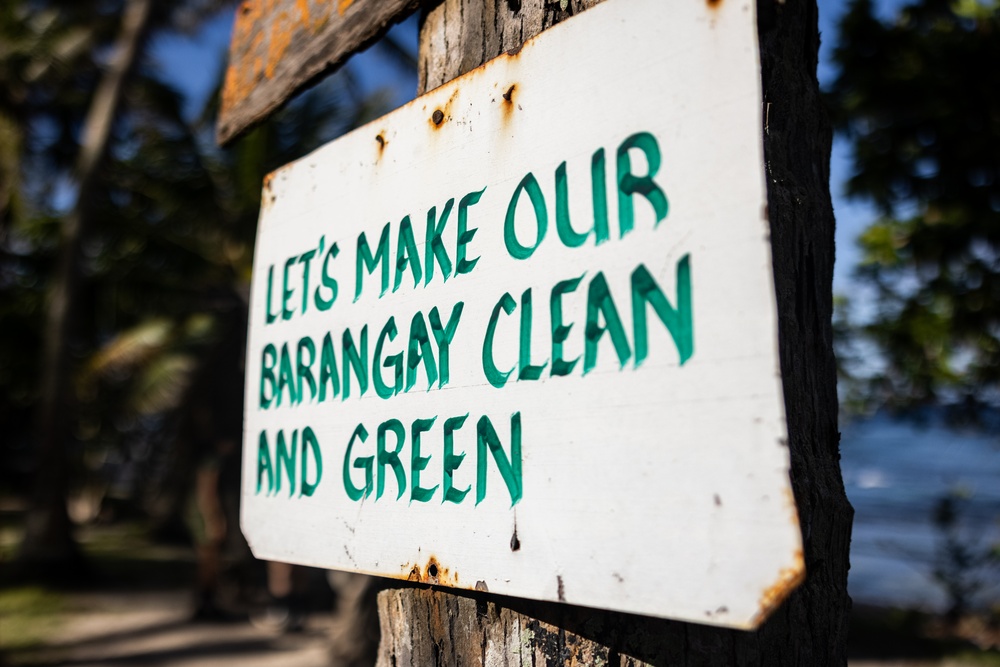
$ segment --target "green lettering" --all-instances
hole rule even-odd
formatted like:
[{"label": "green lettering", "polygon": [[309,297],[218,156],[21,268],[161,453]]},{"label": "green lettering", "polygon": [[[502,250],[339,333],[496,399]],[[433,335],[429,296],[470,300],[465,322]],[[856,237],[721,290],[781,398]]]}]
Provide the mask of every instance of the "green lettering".
[{"label": "green lettering", "polygon": [[503,372],[498,370],[493,359],[493,346],[496,327],[501,309],[508,315],[512,314],[516,308],[516,303],[509,293],[505,292],[492,311],[484,340],[482,354],[482,361],[484,373],[489,382],[495,387],[499,388],[503,387],[514,368],[509,371]]},{"label": "green lettering", "polygon": [[529,288],[523,292],[521,300],[519,363],[519,380],[538,380],[549,361],[539,365],[531,365],[531,339],[532,307],[532,290]]},{"label": "green lettering", "polygon": [[[586,375],[596,364],[599,342],[605,332],[609,333],[622,369],[631,356],[631,351],[616,307],[612,298],[603,272],[599,272],[592,280],[588,289],[587,311],[586,318],[584,363],[583,374]],[[603,315],[605,326],[598,324],[598,315]]]},{"label": "green lettering", "polygon": [[266,307],[265,312],[266,316],[265,323],[269,325],[277,320],[278,314],[271,312],[272,295],[273,287],[273,279],[274,265],[270,265],[268,269],[267,289],[266,298]]},{"label": "green lettering", "polygon": [[456,275],[470,273],[479,260],[479,256],[471,260],[466,259],[467,252],[466,247],[471,241],[478,230],[477,228],[468,229],[468,208],[477,203],[481,198],[486,188],[466,194],[459,202],[456,255]]},{"label": "green lettering", "polygon": [[[640,132],[627,137],[618,148],[617,157],[618,202],[620,233],[621,239],[634,228],[634,212],[633,195],[638,194],[644,196],[653,207],[656,217],[655,227],[668,215],[668,201],[663,191],[653,180],[661,165],[661,156],[658,144],[654,136],[647,132]],[[644,176],[637,176],[632,173],[629,152],[634,147],[644,152],[648,166],[648,173]]]},{"label": "green lettering", "polygon": [[[298,341],[297,348],[297,392],[300,402],[304,400],[303,381],[308,385],[310,393],[310,402],[316,397],[317,391],[316,381],[313,376],[311,368],[316,359],[316,353],[315,346],[311,338],[304,337]],[[303,352],[308,352],[308,361],[303,364]]]},{"label": "green lettering", "polygon": [[600,148],[592,155],[591,168],[592,200],[593,201],[595,245],[599,245],[609,239],[608,210],[607,202],[605,154],[604,148]]},{"label": "green lettering", "polygon": [[[394,340],[398,332],[395,325],[394,317],[390,317],[379,334],[374,351],[372,366],[372,376],[377,395],[384,399],[390,398],[402,390],[402,353],[390,355],[382,363],[382,354],[383,346],[387,337],[390,341]],[[394,384],[390,386],[386,385],[383,380],[380,366],[394,369]]]},{"label": "green lettering", "polygon": [[395,272],[393,286],[393,293],[399,289],[405,269],[408,265],[414,281],[414,288],[418,286],[422,276],[420,259],[413,234],[411,221],[409,216],[405,216],[401,221],[397,237],[397,249],[395,265]]},{"label": "green lettering", "polygon": [[340,390],[340,382],[334,347],[331,334],[328,331],[323,338],[320,362],[319,387],[319,403],[326,400],[328,383],[332,384],[331,398],[335,398],[338,394]]},{"label": "green lettering", "polygon": [[585,274],[581,274],[578,278],[564,280],[557,283],[553,288],[550,295],[550,317],[551,321],[552,359],[551,376],[565,376],[570,374],[579,360],[580,356],[568,361],[563,358],[563,346],[573,325],[563,323],[562,295],[575,291]]},{"label": "green lettering", "polygon": [[[504,232],[505,245],[511,257],[521,260],[527,259],[532,255],[544,238],[547,230],[548,217],[543,194],[536,178],[529,171],[515,189],[508,207],[505,219]],[[534,245],[529,247],[521,245],[517,238],[515,225],[517,204],[522,190],[528,193],[533,208],[536,224],[536,239]]]},{"label": "green lettering", "polygon": [[381,288],[379,297],[383,296],[388,289],[389,281],[389,232],[390,224],[386,223],[382,230],[375,253],[372,253],[364,231],[359,235],[357,243],[356,264],[356,281],[354,302],[358,301],[362,293],[364,273],[366,270],[370,276],[376,269],[381,264]]},{"label": "green lettering", "polygon": [[485,415],[481,417],[477,424],[477,505],[485,499],[487,479],[487,447],[493,457],[509,492],[513,506],[519,502],[523,494],[521,447],[521,416],[519,411],[511,416],[511,454],[509,460],[504,452],[500,441],[489,418]]},{"label": "green lettering", "polygon": [[[322,285],[315,290],[314,297],[314,302],[318,310],[323,311],[327,311],[332,306],[336,299],[338,294],[338,284],[336,280],[329,272],[329,263],[331,259],[335,259],[339,254],[339,248],[337,243],[333,243],[330,248],[324,256],[320,278]],[[321,296],[320,291],[323,287],[330,291],[330,295],[327,299]]]},{"label": "green lettering", "polygon": [[364,325],[360,334],[360,353],[356,346],[351,333],[349,329],[345,329],[342,338],[343,386],[342,400],[347,400],[350,395],[350,377],[352,368],[359,385],[359,395],[363,396],[368,389],[368,326]]},{"label": "green lettering", "polygon": [[300,398],[294,376],[291,363],[290,355],[287,344],[282,345],[280,357],[277,399],[277,405],[281,406],[281,399],[285,389],[288,389],[290,405],[296,405],[300,402]]},{"label": "green lettering", "polygon": [[269,343],[262,349],[260,391],[259,396],[259,405],[261,409],[265,409],[269,408],[277,393],[276,388],[276,380],[274,372],[274,366],[277,361],[277,351],[274,345]]},{"label": "green lettering", "polygon": [[464,308],[464,302],[459,301],[454,305],[446,326],[442,327],[441,319],[437,307],[432,308],[428,315],[432,332],[438,347],[439,389],[448,383],[450,378],[450,345],[455,335],[460,318]]},{"label": "green lettering", "polygon": [[557,168],[555,174],[556,196],[556,227],[559,238],[566,247],[573,248],[581,246],[586,240],[589,235],[589,231],[579,233],[573,230],[570,219],[566,168],[567,164],[564,160]]},{"label": "green lettering", "polygon": [[424,284],[428,285],[433,278],[435,259],[440,266],[444,282],[451,276],[452,264],[441,237],[454,204],[453,197],[446,204],[440,218],[436,218],[436,206],[429,209],[427,216],[425,255],[425,267]]},{"label": "green lettering", "polygon": [[295,480],[296,464],[298,444],[298,429],[292,431],[291,446],[289,450],[283,430],[279,430],[277,435],[276,454],[276,482],[274,491],[277,495],[281,490],[282,468],[284,470],[289,482],[289,497],[294,496],[295,486]]},{"label": "green lettering", "polygon": [[[306,426],[303,430],[302,441],[301,480],[300,496],[312,496],[315,490],[321,481],[323,472],[322,453],[317,439],[314,432],[310,427]],[[316,471],[316,477],[314,482],[308,482],[308,461],[311,455],[315,463]]]},{"label": "green lettering", "polygon": [[457,504],[461,503],[470,490],[472,485],[467,486],[464,490],[459,490],[454,487],[454,472],[461,464],[466,455],[464,451],[458,455],[454,454],[454,432],[462,427],[469,415],[468,414],[447,419],[444,424],[443,473],[443,494],[442,503],[449,502]]},{"label": "green lettering", "polygon": [[303,314],[306,312],[308,303],[309,289],[309,269],[312,258],[316,255],[316,249],[311,249],[301,255],[298,260],[300,264],[304,264],[303,272],[302,304],[301,309]]},{"label": "green lettering", "polygon": [[[377,430],[377,458],[378,466],[376,500],[380,499],[383,494],[385,483],[385,467],[390,464],[395,475],[398,491],[396,500],[402,497],[406,488],[406,482],[405,471],[399,457],[405,442],[405,428],[398,419],[391,419],[380,424]],[[386,434],[390,430],[396,435],[396,448],[390,452],[386,447]]]},{"label": "green lettering", "polygon": [[405,391],[409,391],[415,384],[417,376],[417,368],[422,359],[427,377],[429,391],[438,378],[438,374],[433,349],[430,343],[430,339],[422,313],[418,311],[411,320],[407,356],[407,367]]},{"label": "green lettering", "polygon": [[686,255],[678,262],[676,270],[677,294],[677,309],[672,307],[650,273],[644,265],[640,264],[632,274],[631,285],[635,348],[635,367],[639,367],[648,355],[648,340],[646,303],[649,303],[669,332],[678,350],[681,366],[693,355],[693,324],[690,267],[690,256]]},{"label": "green lettering", "polygon": [[430,500],[439,485],[429,488],[420,487],[420,474],[427,466],[431,458],[430,456],[420,457],[421,434],[431,429],[437,417],[426,419],[416,419],[411,426],[411,501],[426,502]]},{"label": "green lettering", "polygon": [[266,432],[262,430],[259,435],[257,464],[257,481],[255,494],[260,494],[262,483],[262,477],[266,472],[267,478],[267,485],[266,494],[269,495],[274,491],[274,473],[266,435]]},{"label": "green lettering", "polygon": [[294,289],[288,289],[289,279],[289,268],[298,261],[296,255],[286,260],[284,265],[283,276],[282,303],[282,319],[286,321],[290,319],[294,313],[294,308],[289,308],[288,305],[291,298],[294,293]]},{"label": "green lettering", "polygon": [[351,463],[350,459],[355,440],[359,438],[363,444],[368,439],[368,433],[363,424],[359,424],[353,432],[348,444],[345,454],[342,473],[342,477],[346,493],[353,502],[369,496],[373,488],[373,456],[359,457],[353,461],[353,468],[365,470],[365,486],[361,488],[355,487],[350,475]]}]

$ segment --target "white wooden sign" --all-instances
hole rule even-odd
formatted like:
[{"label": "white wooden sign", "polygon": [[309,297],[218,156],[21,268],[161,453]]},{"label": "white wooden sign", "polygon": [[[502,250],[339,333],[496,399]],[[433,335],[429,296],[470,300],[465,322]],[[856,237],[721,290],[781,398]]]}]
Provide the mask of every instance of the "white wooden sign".
[{"label": "white wooden sign", "polygon": [[254,270],[247,370],[242,527],[257,557],[719,625],[752,628],[804,577],[798,520],[790,487],[763,167],[760,78],[754,0],[727,0],[717,3],[610,0],[530,40],[517,55],[504,56],[273,173],[265,183]]}]

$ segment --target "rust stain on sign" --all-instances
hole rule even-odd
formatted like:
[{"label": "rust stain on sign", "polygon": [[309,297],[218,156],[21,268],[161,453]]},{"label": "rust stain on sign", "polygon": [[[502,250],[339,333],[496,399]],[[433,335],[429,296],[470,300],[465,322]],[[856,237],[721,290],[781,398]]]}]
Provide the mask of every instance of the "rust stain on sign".
[{"label": "rust stain on sign", "polygon": [[802,550],[795,552],[793,564],[780,570],[777,580],[762,592],[759,602],[759,611],[751,623],[751,627],[756,627],[765,619],[805,580],[806,572]]},{"label": "rust stain on sign", "polygon": [[404,573],[400,578],[410,581],[433,585],[440,585],[455,588],[471,588],[467,585],[460,584],[457,573],[444,566],[432,555],[423,567],[417,563],[403,565],[402,569]]},{"label": "rust stain on sign", "polygon": [[430,120],[432,129],[439,129],[445,121],[451,119],[452,115],[452,106],[458,96],[460,88],[456,86],[453,90],[450,96],[444,104],[438,105],[430,116]]},{"label": "rust stain on sign", "polygon": [[515,107],[520,108],[520,106],[515,103],[515,93],[518,92],[517,84],[511,83],[502,95],[501,106],[503,114],[503,118],[505,122],[510,121],[514,113]]},{"label": "rust stain on sign", "polygon": [[419,0],[244,0],[236,12],[229,56],[229,63],[224,79],[217,135],[220,144],[225,144],[265,119],[298,92],[323,74],[342,64],[346,58],[381,36],[394,23],[404,18],[422,4]]},{"label": "rust stain on sign", "polygon": [[275,173],[273,172],[265,175],[263,182],[263,192],[261,204],[263,209],[268,209],[276,200],[276,196],[273,192],[273,182]]}]

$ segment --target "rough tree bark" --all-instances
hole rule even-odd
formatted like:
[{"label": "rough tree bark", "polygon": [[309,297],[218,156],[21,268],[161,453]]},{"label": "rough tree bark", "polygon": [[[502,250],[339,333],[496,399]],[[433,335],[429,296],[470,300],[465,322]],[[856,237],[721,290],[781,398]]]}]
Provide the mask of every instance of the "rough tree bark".
[{"label": "rough tree bark", "polygon": [[[38,467],[31,507],[27,513],[26,530],[18,555],[22,568],[70,576],[79,557],[66,507],[69,478],[68,444],[72,436],[74,405],[72,345],[78,317],[79,297],[83,281],[82,248],[90,221],[90,198],[104,157],[107,151],[111,129],[121,103],[125,83],[135,64],[149,21],[154,0],[129,0],[125,7],[122,23],[109,64],[99,83],[87,113],[76,163],[77,192],[75,201],[62,226],[59,251],[48,304],[42,362],[40,405],[38,409],[37,436]],[[54,570],[52,565],[62,565],[64,569]]]},{"label": "rough tree bark", "polygon": [[[792,480],[802,526],[807,580],[757,632],[745,632],[470,592],[447,591],[415,585],[395,585],[378,596],[382,636],[378,664],[383,666],[552,664],[775,665],[845,665],[849,599],[846,590],[852,509],[847,500],[840,473],[835,369],[831,344],[832,274],[834,255],[834,223],[829,190],[829,158],[832,134],[820,103],[816,73],[819,42],[816,1],[758,0],[758,23],[764,97],[764,146],[779,324],[780,353],[791,451]],[[600,0],[447,0],[424,15],[420,33],[420,91],[431,89],[512,48],[549,27]]]}]

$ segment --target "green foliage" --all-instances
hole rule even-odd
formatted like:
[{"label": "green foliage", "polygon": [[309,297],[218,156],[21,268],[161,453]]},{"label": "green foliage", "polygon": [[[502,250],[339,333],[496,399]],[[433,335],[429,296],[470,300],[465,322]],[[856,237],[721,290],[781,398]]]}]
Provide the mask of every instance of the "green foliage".
[{"label": "green foliage", "polygon": [[933,523],[938,532],[938,541],[931,575],[934,581],[944,589],[948,599],[947,618],[956,623],[968,610],[972,599],[977,595],[989,595],[995,588],[997,569],[1000,564],[1000,544],[982,544],[981,535],[971,536],[961,530],[961,518],[970,495],[967,491],[957,489],[938,499],[933,515]]},{"label": "green foliage", "polygon": [[876,18],[871,0],[854,0],[843,18],[834,59],[839,71],[827,94],[835,125],[851,142],[854,173],[848,183],[848,195],[874,203],[882,214],[858,239],[864,256],[856,275],[876,296],[877,313],[857,332],[881,354],[882,368],[861,373],[867,404],[907,410],[941,404],[963,409],[963,416],[976,417],[983,406],[1000,407],[1000,101],[1000,4],[995,0],[920,0],[904,7],[892,23]]},{"label": "green foliage", "polygon": [[88,9],[88,1],[63,11],[45,2],[13,1],[0,4],[0,324],[0,422],[6,427],[0,450],[7,471],[22,469],[33,407],[38,397],[37,373],[48,276],[53,260],[58,232],[58,215],[43,202],[49,201],[67,167],[69,138],[81,120],[81,108],[96,77],[95,50],[105,47],[110,33],[107,17],[95,12],[89,21],[80,20],[79,9]]},{"label": "green foliage", "polygon": [[[180,466],[193,455],[176,450],[184,437],[188,448],[198,446],[204,434],[192,433],[193,412],[209,393],[242,397],[241,342],[232,332],[245,330],[246,304],[263,175],[388,109],[384,92],[362,96],[350,72],[328,78],[226,151],[214,146],[216,93],[194,123],[182,116],[182,94],[161,80],[146,48],[158,34],[190,32],[221,9],[235,11],[235,3],[224,0],[186,0],[175,3],[156,3],[150,29],[113,124],[109,148],[93,187],[86,194],[93,220],[83,244],[79,324],[71,341],[76,408],[62,415],[72,421],[75,441],[67,444],[75,462],[76,487],[100,471],[84,469],[111,460],[138,465],[143,480],[161,473],[148,466]],[[0,487],[37,463],[32,458],[33,407],[37,405],[44,315],[68,200],[76,198],[75,158],[81,141],[80,128],[120,25],[123,3],[119,0],[11,0],[0,3],[0,421],[6,428],[0,444]]]},{"label": "green foliage", "polygon": [[4,628],[0,634],[0,652],[24,650],[40,644],[61,626],[65,604],[62,596],[54,592],[42,588],[27,586],[19,587],[0,589],[0,627]]}]

